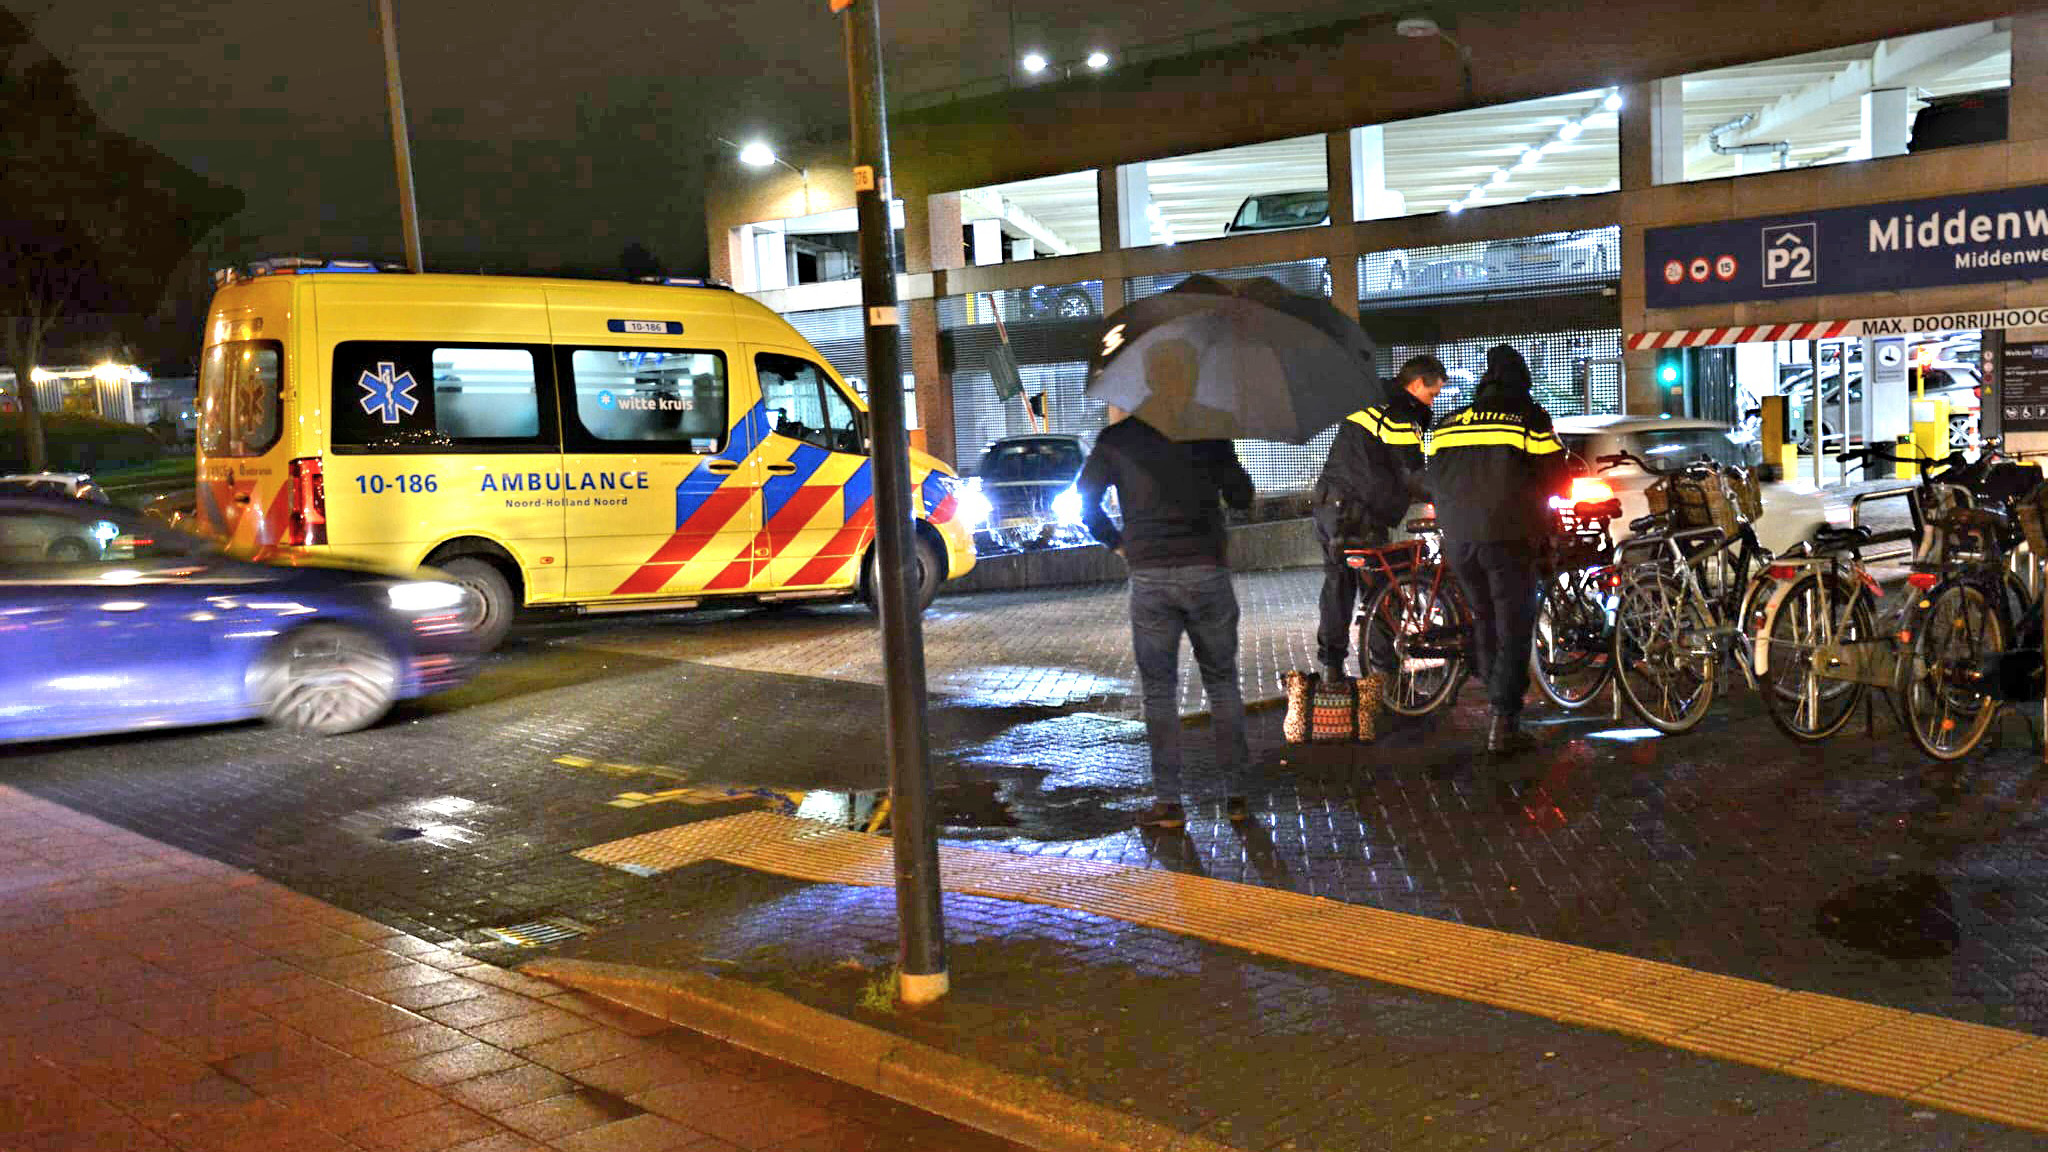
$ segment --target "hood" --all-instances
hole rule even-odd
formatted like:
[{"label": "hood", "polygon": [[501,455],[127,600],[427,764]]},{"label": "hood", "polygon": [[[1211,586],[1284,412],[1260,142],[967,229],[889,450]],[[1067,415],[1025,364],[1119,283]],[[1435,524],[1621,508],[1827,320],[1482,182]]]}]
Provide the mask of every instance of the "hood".
[{"label": "hood", "polygon": [[1487,354],[1487,366],[1475,389],[1475,407],[1494,396],[1506,398],[1528,399],[1534,384],[1527,363],[1519,352],[1509,345],[1501,344],[1490,349]]}]

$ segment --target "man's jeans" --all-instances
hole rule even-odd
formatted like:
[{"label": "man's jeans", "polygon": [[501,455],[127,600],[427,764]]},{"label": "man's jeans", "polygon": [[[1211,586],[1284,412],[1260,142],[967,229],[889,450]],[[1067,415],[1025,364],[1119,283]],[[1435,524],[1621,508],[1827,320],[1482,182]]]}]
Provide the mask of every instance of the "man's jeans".
[{"label": "man's jeans", "polygon": [[1216,751],[1216,766],[1227,792],[1232,792],[1249,759],[1237,662],[1239,611],[1228,568],[1213,565],[1131,569],[1130,604],[1135,658],[1140,677],[1155,792],[1159,801],[1178,802],[1182,794],[1182,724],[1178,708],[1178,662],[1182,634],[1190,640],[1207,696]]}]

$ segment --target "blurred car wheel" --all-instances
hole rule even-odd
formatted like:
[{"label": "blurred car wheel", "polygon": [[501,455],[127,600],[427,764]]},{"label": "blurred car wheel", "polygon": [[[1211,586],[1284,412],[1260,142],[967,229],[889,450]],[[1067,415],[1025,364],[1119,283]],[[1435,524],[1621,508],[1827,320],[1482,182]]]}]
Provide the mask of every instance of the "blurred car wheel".
[{"label": "blurred car wheel", "polygon": [[379,639],[358,629],[337,624],[313,624],[296,629],[277,640],[252,672],[254,692],[268,720],[292,731],[331,735],[356,731],[375,723],[390,709],[399,688],[399,668],[395,657]]},{"label": "blurred car wheel", "polygon": [[65,537],[52,542],[48,547],[46,553],[49,560],[60,563],[86,563],[95,559],[95,552],[84,540],[74,537]]}]

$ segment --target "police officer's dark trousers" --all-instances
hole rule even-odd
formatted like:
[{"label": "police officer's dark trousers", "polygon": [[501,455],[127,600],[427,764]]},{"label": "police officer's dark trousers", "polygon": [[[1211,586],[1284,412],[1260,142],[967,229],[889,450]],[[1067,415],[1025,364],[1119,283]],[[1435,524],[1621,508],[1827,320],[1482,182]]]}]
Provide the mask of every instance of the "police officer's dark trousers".
[{"label": "police officer's dark trousers", "polygon": [[[1323,578],[1319,600],[1318,659],[1323,667],[1333,668],[1345,666],[1357,613],[1378,591],[1384,582],[1376,567],[1355,571],[1344,562],[1344,547],[1377,547],[1372,543],[1333,544],[1318,530],[1318,536],[1324,545]],[[1383,667],[1390,660],[1390,653],[1380,653]],[[1372,668],[1362,667],[1361,672],[1369,672]],[[1362,665],[1366,655],[1361,653]]]},{"label": "police officer's dark trousers", "polygon": [[1446,542],[1446,559],[1465,592],[1473,614],[1473,671],[1485,681],[1489,703],[1495,713],[1512,717],[1520,714],[1530,678],[1528,661],[1539,590],[1534,548],[1525,541]]}]

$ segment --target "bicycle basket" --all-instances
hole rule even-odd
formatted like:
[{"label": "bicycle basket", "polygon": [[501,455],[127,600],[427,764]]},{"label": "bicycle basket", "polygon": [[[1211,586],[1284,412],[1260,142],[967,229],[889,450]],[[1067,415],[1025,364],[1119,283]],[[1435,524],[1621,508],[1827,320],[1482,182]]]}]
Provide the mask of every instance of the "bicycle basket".
[{"label": "bicycle basket", "polygon": [[1739,525],[1735,498],[1718,474],[1671,477],[1670,498],[1674,524],[1680,530],[1715,528],[1732,535]]},{"label": "bicycle basket", "polygon": [[1762,501],[1761,484],[1755,469],[1736,469],[1727,476],[1740,513],[1745,521],[1753,523],[1762,517]]},{"label": "bicycle basket", "polygon": [[1644,491],[1649,514],[1655,516],[1667,515],[1671,508],[1670,485],[1672,480],[1668,477],[1663,477],[1652,482]]},{"label": "bicycle basket", "polygon": [[2040,485],[2016,501],[2014,511],[2023,531],[2028,548],[2037,557],[2048,557],[2048,485]]}]

